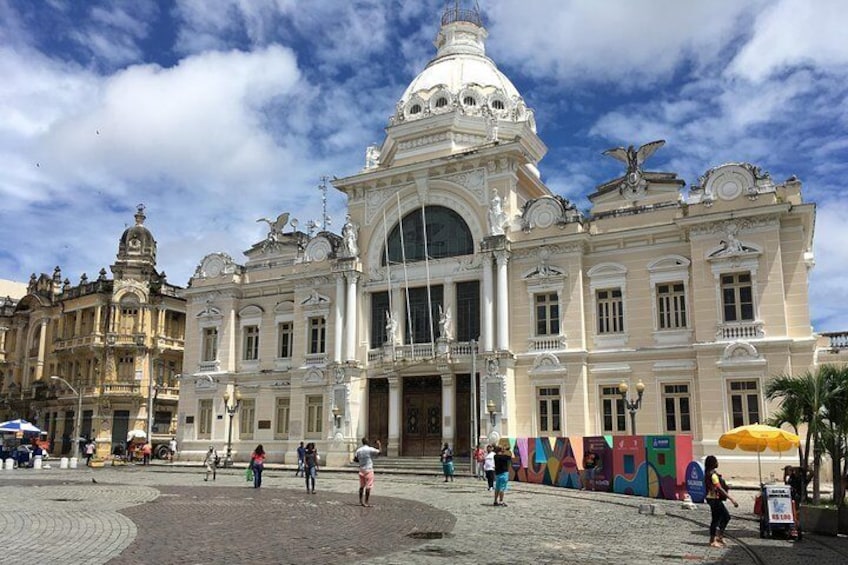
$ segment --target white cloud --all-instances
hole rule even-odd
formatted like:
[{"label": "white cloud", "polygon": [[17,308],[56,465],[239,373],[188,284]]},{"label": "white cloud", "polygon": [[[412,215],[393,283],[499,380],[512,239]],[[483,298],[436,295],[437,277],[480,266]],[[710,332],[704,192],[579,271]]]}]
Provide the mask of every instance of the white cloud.
[{"label": "white cloud", "polygon": [[848,26],[848,13],[844,2],[840,0],[784,0],[765,7],[764,11],[759,15],[753,28],[753,36],[738,53],[728,68],[729,72],[753,81],[761,81],[772,75],[793,67],[810,65],[824,70],[845,73],[848,62],[848,43],[845,39],[845,31]]}]

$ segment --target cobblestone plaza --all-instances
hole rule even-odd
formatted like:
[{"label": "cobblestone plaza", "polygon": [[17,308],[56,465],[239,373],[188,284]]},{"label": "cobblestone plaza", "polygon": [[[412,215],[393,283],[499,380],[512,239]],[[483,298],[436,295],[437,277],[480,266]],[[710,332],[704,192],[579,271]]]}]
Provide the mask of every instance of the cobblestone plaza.
[{"label": "cobblestone plaza", "polygon": [[757,524],[751,515],[753,491],[739,492],[740,508],[733,511],[728,547],[722,550],[707,547],[709,512],[703,504],[689,511],[678,502],[653,501],[657,514],[640,514],[639,507],[646,499],[603,493],[589,493],[513,482],[506,497],[508,507],[493,507],[484,482],[464,477],[446,485],[437,476],[378,474],[371,509],[358,506],[356,473],[325,471],[319,475],[316,496],[306,494],[302,481],[289,469],[268,469],[261,490],[249,489],[241,469],[220,470],[216,481],[204,483],[200,468],[163,466],[84,470],[4,471],[0,478],[0,554],[4,563],[239,563],[247,561],[262,563],[585,563],[812,563],[845,563],[848,558],[848,540],[807,535],[802,543],[758,538]]}]

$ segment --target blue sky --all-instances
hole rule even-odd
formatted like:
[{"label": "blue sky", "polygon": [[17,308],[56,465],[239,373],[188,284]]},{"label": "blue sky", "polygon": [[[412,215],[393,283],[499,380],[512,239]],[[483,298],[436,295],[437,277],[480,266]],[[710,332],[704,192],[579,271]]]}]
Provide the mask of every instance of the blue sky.
[{"label": "blue sky", "polygon": [[[159,243],[158,265],[174,284],[185,285],[204,254],[222,250],[243,263],[242,251],[265,236],[265,227],[254,220],[287,211],[303,223],[321,216],[320,177],[352,175],[363,167],[365,146],[382,140],[389,116],[406,86],[434,54],[433,43],[444,1],[222,0],[73,2],[0,0],[0,278],[22,281],[59,265],[72,283],[113,263],[119,237],[139,202],[147,205],[147,224]],[[486,50],[535,111],[539,134],[550,149],[539,168],[548,187],[586,209],[593,187],[620,174],[620,165],[600,153],[610,147],[666,138],[667,144],[650,161],[650,169],[674,171],[691,185],[708,169],[724,162],[748,161],[770,172],[776,183],[796,174],[804,183],[804,199],[818,203],[815,266],[810,287],[814,327],[820,331],[848,329],[848,226],[848,204],[842,196],[848,165],[848,40],[848,14],[839,0],[701,1],[649,0],[639,1],[502,0],[480,2],[489,34]],[[344,219],[344,198],[331,188],[328,205],[336,231]]]}]

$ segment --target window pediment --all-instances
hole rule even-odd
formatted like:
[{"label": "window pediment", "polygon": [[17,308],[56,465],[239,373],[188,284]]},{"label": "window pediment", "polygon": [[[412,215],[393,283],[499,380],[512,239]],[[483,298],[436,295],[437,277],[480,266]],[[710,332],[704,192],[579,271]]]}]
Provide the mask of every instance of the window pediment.
[{"label": "window pediment", "polygon": [[560,374],[565,374],[567,370],[561,363],[558,357],[551,353],[542,353],[536,357],[529,372],[530,375],[548,375],[553,373]]},{"label": "window pediment", "polygon": [[260,317],[265,312],[262,308],[256,305],[249,305],[239,310],[238,314],[240,318],[255,318]]}]

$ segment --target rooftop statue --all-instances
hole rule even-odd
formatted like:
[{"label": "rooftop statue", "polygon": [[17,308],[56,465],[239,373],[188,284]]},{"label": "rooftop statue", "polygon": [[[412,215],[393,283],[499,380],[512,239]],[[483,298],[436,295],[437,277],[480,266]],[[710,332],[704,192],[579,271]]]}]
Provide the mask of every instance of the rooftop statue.
[{"label": "rooftop statue", "polygon": [[277,241],[283,236],[283,230],[289,219],[289,213],[281,213],[274,222],[266,218],[262,218],[255,220],[258,222],[266,222],[269,226],[268,240]]},{"label": "rooftop statue", "polygon": [[643,177],[642,165],[649,157],[665,144],[665,140],[656,140],[640,146],[637,151],[632,144],[626,148],[621,147],[605,150],[603,154],[625,163],[627,167],[623,181],[619,186],[620,191],[629,195],[635,195],[643,193],[646,186],[647,182]]}]

